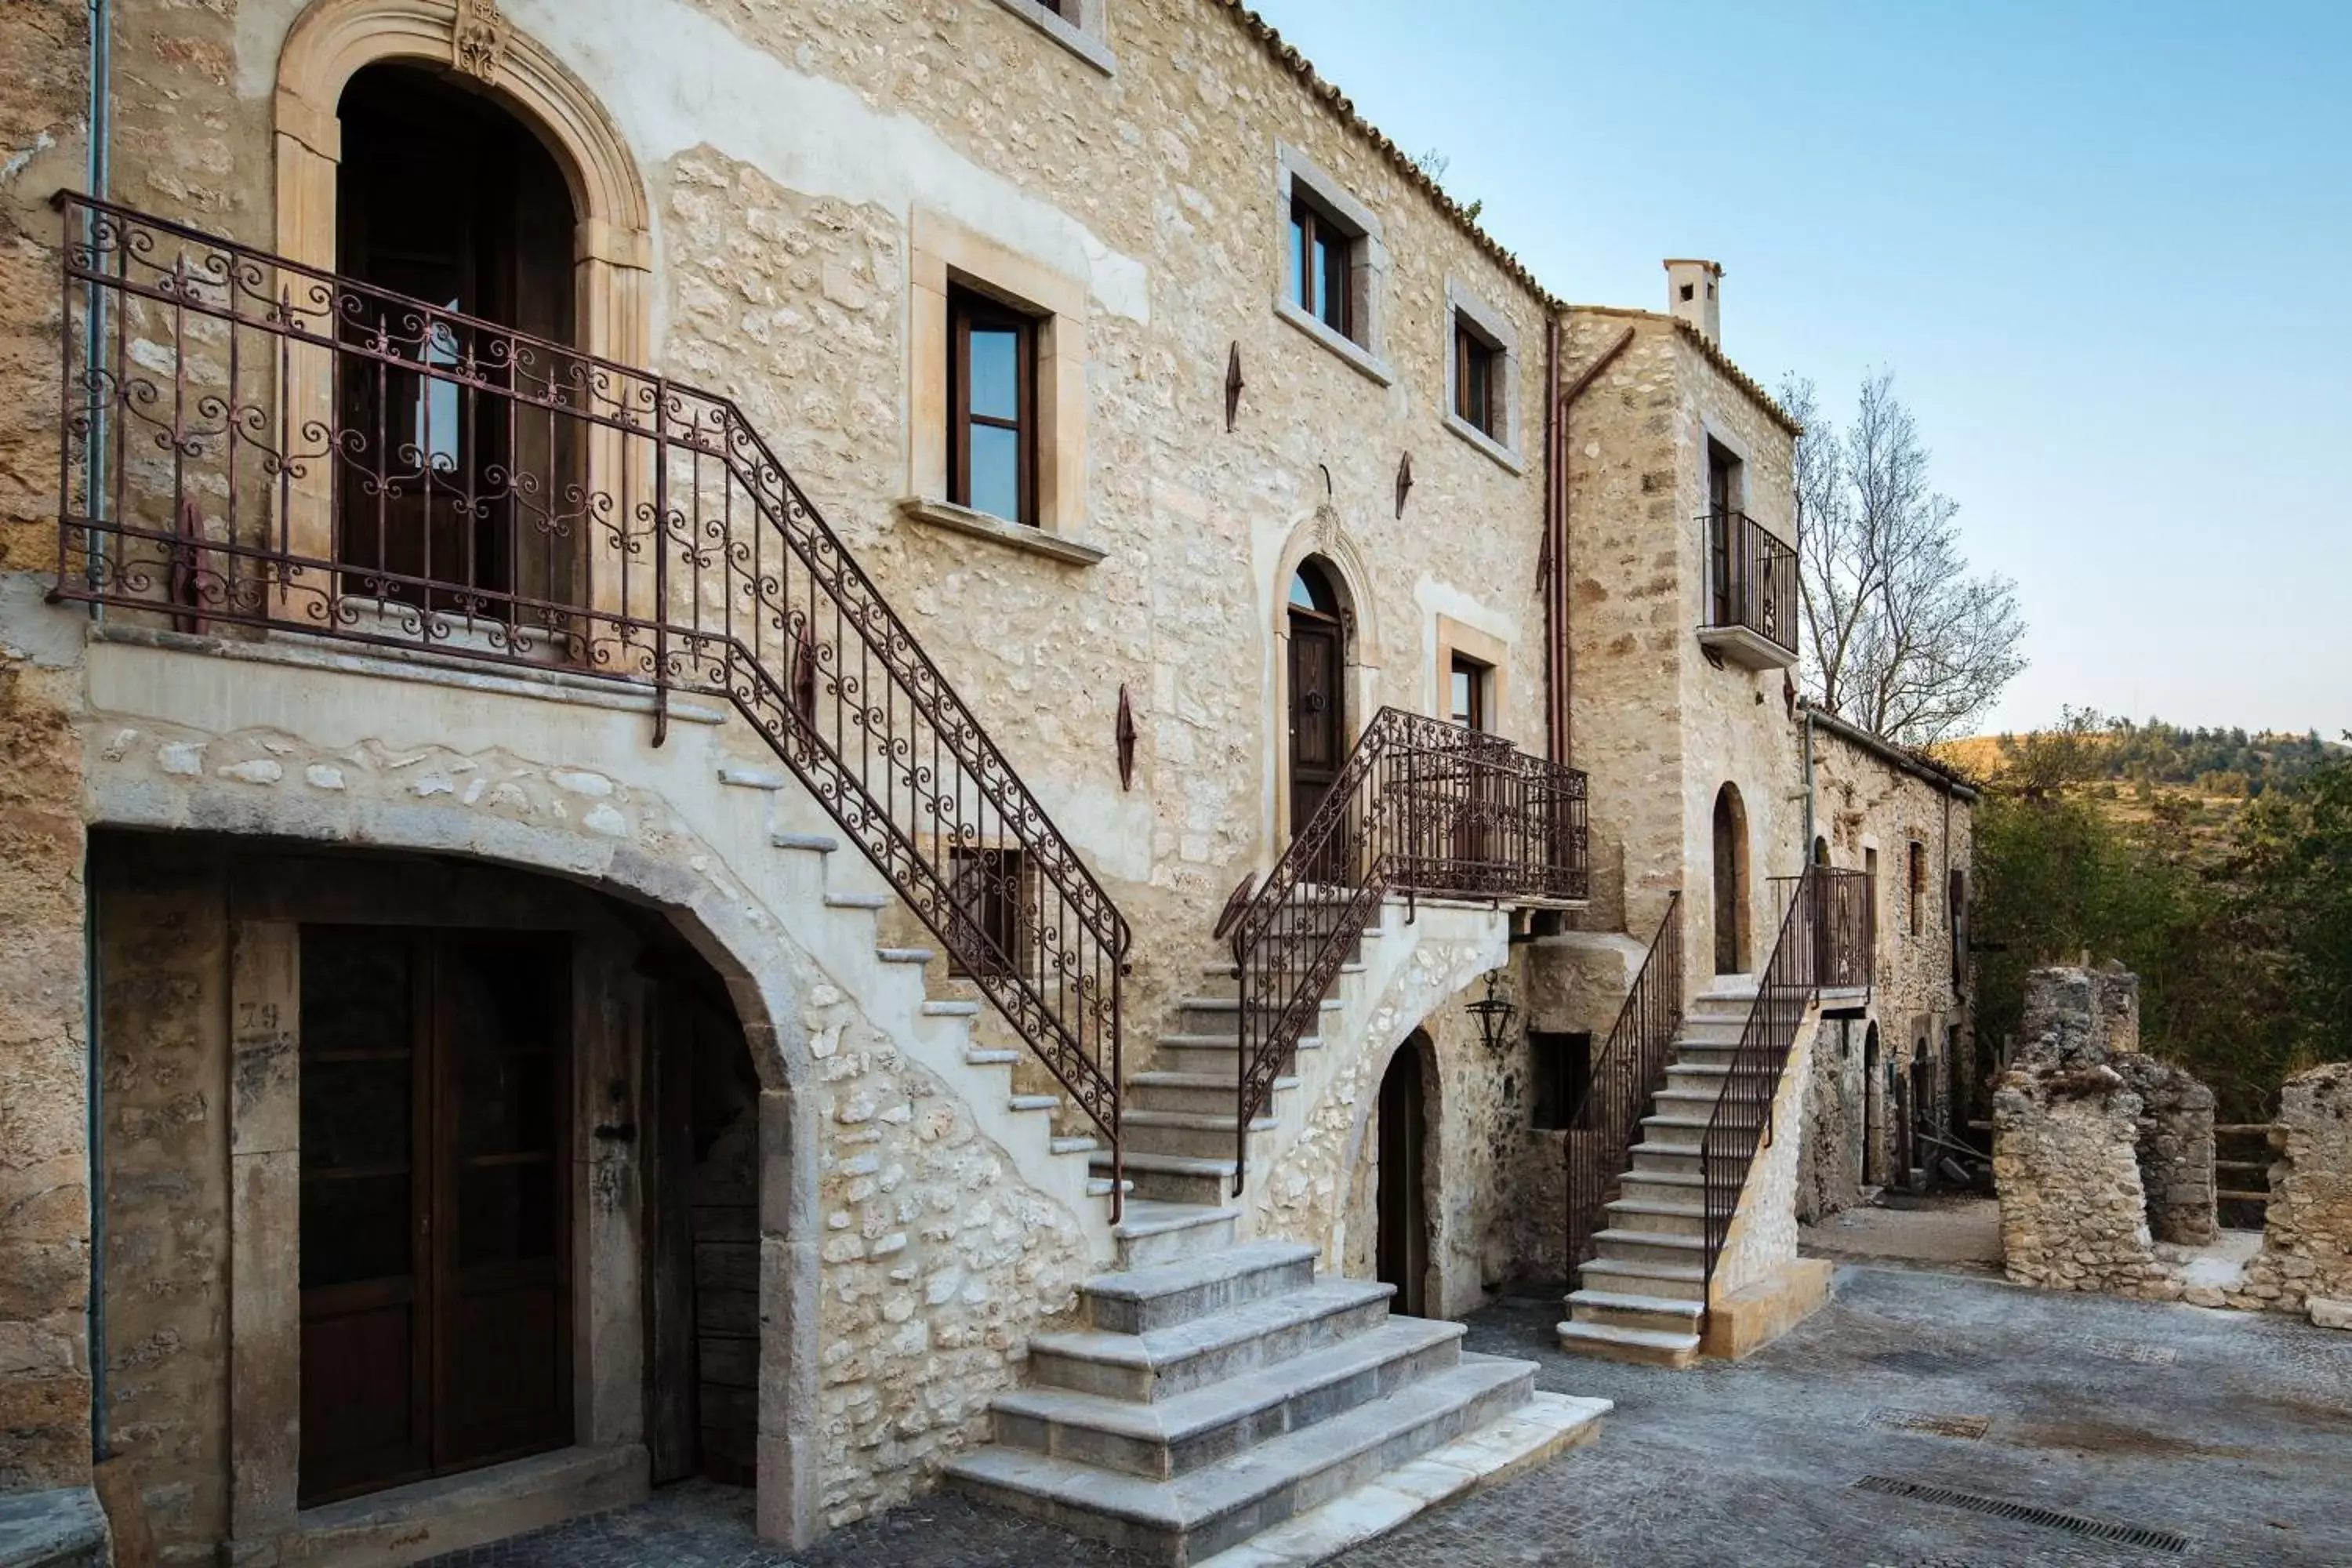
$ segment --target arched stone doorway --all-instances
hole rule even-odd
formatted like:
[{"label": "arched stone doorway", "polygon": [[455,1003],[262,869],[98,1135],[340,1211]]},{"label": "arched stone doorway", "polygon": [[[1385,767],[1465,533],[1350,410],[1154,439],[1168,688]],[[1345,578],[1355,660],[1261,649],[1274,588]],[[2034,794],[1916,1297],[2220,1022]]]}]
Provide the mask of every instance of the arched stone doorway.
[{"label": "arched stone doorway", "polygon": [[1749,966],[1750,936],[1748,836],[1744,804],[1736,784],[1727,782],[1717,794],[1712,815],[1712,891],[1714,931],[1714,969],[1717,974],[1745,973]]},{"label": "arched stone doorway", "polygon": [[1350,745],[1347,689],[1349,619],[1332,563],[1318,556],[1309,556],[1293,573],[1286,590],[1286,734],[1290,831],[1295,835],[1306,827],[1336,776]]},{"label": "arched stone doorway", "polygon": [[1392,1055],[1379,1089],[1376,1278],[1397,1288],[1390,1308],[1394,1314],[1418,1317],[1427,1315],[1432,1213],[1428,1177],[1433,1145],[1431,1114],[1434,1100],[1429,1079],[1434,1054],[1427,1034],[1417,1029]]}]

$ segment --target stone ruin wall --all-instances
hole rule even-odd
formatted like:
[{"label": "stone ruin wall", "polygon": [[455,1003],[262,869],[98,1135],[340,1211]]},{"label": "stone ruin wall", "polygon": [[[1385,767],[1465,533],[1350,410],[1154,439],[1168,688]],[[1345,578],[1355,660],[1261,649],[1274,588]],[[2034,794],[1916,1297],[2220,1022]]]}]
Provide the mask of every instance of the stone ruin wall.
[{"label": "stone ruin wall", "polygon": [[2292,1078],[2284,1088],[2274,1142],[2282,1159],[2273,1168],[2263,1248],[2252,1264],[2240,1289],[2228,1295],[2228,1304],[2247,1309],[2305,1311],[2342,1322],[2341,1313],[2317,1304],[2352,1302],[2352,1063],[2334,1063]]},{"label": "stone ruin wall", "polygon": [[2138,978],[2113,966],[2044,968],[2028,977],[2021,1048],[1995,1094],[1995,1166],[2009,1277],[2019,1283],[2173,1300],[2182,1295],[2182,1283],[2154,1250],[2158,1242],[2200,1246],[2216,1238],[2212,1092],[2182,1069],[2139,1052]]}]

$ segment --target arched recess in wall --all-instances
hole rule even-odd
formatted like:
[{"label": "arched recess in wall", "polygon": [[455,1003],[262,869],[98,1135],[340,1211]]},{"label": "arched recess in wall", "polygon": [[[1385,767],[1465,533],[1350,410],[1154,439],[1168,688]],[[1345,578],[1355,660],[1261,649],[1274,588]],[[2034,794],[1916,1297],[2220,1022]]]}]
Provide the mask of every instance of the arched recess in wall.
[{"label": "arched recess in wall", "polygon": [[[1274,697],[1266,719],[1270,754],[1274,762],[1272,843],[1286,845],[1311,810],[1317,778],[1301,778],[1293,760],[1300,749],[1293,726],[1301,717],[1337,721],[1324,742],[1332,752],[1326,773],[1333,771],[1353,745],[1370,714],[1370,675],[1380,667],[1379,640],[1368,573],[1327,510],[1296,527],[1278,559],[1271,593],[1270,645],[1274,654],[1268,688]],[[1324,708],[1317,714],[1306,713],[1313,694],[1302,688],[1296,661],[1316,650],[1294,639],[1294,629],[1303,625],[1313,636],[1317,616],[1327,618],[1337,637],[1336,688],[1323,696]]]},{"label": "arched recess in wall", "polygon": [[652,247],[648,195],[619,133],[588,89],[538,42],[514,27],[488,3],[460,4],[460,0],[319,0],[296,21],[280,52],[276,88],[277,251],[293,261],[331,271],[336,264],[336,176],[342,153],[339,105],[349,79],[368,65],[396,61],[432,66],[505,101],[547,144],[568,182],[577,219],[573,238],[578,326],[575,346],[625,364],[645,363]]},{"label": "arched recess in wall", "polygon": [[1751,931],[1748,826],[1743,800],[1736,784],[1727,782],[1721,786],[1715,800],[1712,816],[1712,895],[1714,927],[1714,968],[1717,974],[1744,973],[1748,969]]},{"label": "arched recess in wall", "polygon": [[1435,1278],[1438,1152],[1439,1080],[1434,1046],[1425,1030],[1416,1028],[1390,1058],[1379,1087],[1378,1104],[1375,1278],[1396,1288],[1390,1310],[1398,1316],[1428,1317],[1435,1304]]}]

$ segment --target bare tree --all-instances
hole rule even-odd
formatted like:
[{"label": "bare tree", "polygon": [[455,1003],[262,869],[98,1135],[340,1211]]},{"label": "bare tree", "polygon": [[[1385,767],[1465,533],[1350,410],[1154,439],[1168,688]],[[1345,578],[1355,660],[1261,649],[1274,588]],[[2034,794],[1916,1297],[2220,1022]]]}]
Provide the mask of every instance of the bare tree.
[{"label": "bare tree", "polygon": [[1921,744],[1958,733],[1987,710],[2025,663],[2020,649],[2026,630],[2009,579],[1970,573],[1959,545],[1956,503],[1928,484],[1928,455],[1909,411],[1894,394],[1892,374],[1881,371],[1863,381],[1853,423],[1842,434],[1822,412],[1812,382],[1791,376],[1780,386],[1780,398],[1807,432],[1798,442],[1795,477],[1804,647],[1803,673],[1810,700],[1843,719],[1906,743]]}]

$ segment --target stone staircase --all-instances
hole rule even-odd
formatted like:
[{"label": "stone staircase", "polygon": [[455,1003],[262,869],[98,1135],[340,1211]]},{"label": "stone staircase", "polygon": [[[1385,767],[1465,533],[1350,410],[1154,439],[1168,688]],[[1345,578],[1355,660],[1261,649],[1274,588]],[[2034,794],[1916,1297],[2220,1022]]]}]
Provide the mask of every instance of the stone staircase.
[{"label": "stone staircase", "polygon": [[[1237,967],[1229,960],[1202,965],[1199,990],[1178,1000],[1175,1030],[1160,1036],[1155,1068],[1129,1075],[1124,1119],[1127,1175],[1139,1195],[1171,1203],[1220,1205],[1234,1194],[1236,1163],[1241,1008]],[[1276,1152],[1276,1133],[1301,1085],[1295,1069],[1276,1079],[1272,1097],[1251,1125],[1250,1164],[1255,1171],[1269,1168]],[[1377,924],[1367,931],[1320,1006],[1322,1026],[1337,1026],[1366,969],[1363,948],[1384,938]],[[1326,1044],[1319,1030],[1311,1030],[1297,1042],[1297,1053],[1320,1052]],[[1110,1156],[1106,1151],[1095,1156],[1097,1176],[1108,1175]]]},{"label": "stone staircase", "polygon": [[1728,977],[1689,1006],[1664,1086],[1655,1094],[1616,1197],[1606,1205],[1610,1224],[1595,1237],[1596,1257],[1578,1268],[1580,1286],[1566,1298],[1570,1320],[1557,1326],[1566,1349],[1617,1359],[1684,1368],[1698,1358],[1706,1312],[1705,1215],[1701,1145],[1711,1113],[1727,1081],[1755,999],[1752,981],[1744,988]]},{"label": "stone staircase", "polygon": [[1080,1286],[1081,1327],[1030,1341],[1032,1386],[997,1397],[992,1408],[994,1443],[948,1461],[947,1481],[982,1499],[1170,1564],[1199,1564],[1247,1542],[1232,1568],[1314,1562],[1446,1498],[1543,1460],[1593,1434],[1608,1403],[1535,1393],[1533,1363],[1465,1352],[1460,1324],[1390,1316],[1390,1285],[1316,1277],[1314,1247],[1274,1240],[1237,1245],[1232,1209],[1137,1198],[1117,1233],[1120,1268]]}]

